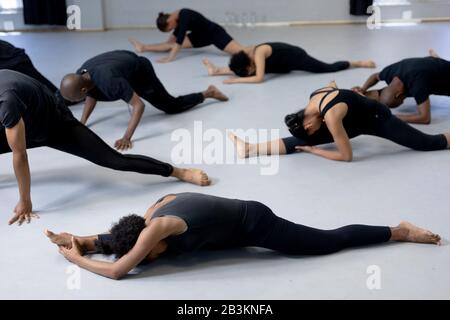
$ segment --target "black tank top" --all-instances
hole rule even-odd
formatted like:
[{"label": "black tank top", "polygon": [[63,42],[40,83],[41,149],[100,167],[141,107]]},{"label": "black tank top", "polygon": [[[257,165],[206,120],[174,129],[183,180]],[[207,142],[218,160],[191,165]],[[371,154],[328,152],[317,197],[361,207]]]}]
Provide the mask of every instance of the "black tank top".
[{"label": "black tank top", "polygon": [[265,70],[266,73],[288,73],[292,71],[297,70],[299,65],[306,54],[304,50],[298,47],[289,44],[278,42],[273,42],[271,43],[264,43],[257,46],[268,45],[272,48],[272,55],[266,59],[266,63]]},{"label": "black tank top", "polygon": [[[343,120],[344,127],[351,137],[355,134],[368,133],[372,132],[374,128],[377,119],[388,119],[392,114],[389,108],[375,100],[368,98],[350,90],[342,89],[328,89],[324,88],[316,91],[311,95],[311,98],[316,95],[322,93],[326,93],[322,98],[319,104],[319,109],[321,118],[324,118],[326,113],[337,104],[344,103],[348,106],[348,110]],[[334,98],[327,104],[323,106],[324,99],[334,92],[338,92],[337,96]]]},{"label": "black tank top", "polygon": [[235,231],[242,225],[246,201],[218,197],[196,193],[181,193],[173,195],[177,198],[155,211],[152,219],[164,216],[173,216],[178,217],[185,221],[188,227],[185,233],[165,239],[168,245],[167,253],[173,253],[178,254],[193,251],[207,247],[216,247],[227,246],[234,242]]}]

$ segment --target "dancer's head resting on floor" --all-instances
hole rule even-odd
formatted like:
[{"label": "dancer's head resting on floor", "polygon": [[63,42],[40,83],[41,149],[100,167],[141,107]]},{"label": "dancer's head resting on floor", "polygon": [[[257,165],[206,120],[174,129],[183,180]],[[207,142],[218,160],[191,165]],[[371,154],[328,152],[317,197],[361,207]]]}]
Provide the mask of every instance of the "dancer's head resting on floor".
[{"label": "dancer's head resting on floor", "polygon": [[256,74],[256,66],[254,61],[245,51],[241,51],[231,56],[229,67],[237,76],[242,77],[247,77],[252,76]]},{"label": "dancer's head resting on floor", "polygon": [[312,135],[320,129],[323,121],[318,112],[313,113],[309,113],[306,109],[303,109],[298,112],[293,114],[287,115],[285,119],[285,122],[289,129],[292,135],[296,137],[305,141],[308,141],[308,136]]},{"label": "dancer's head resting on floor", "polygon": [[67,100],[74,102],[78,102],[82,101],[86,98],[88,93],[95,85],[91,79],[89,75],[83,74],[81,75],[72,73],[66,75],[61,82],[60,89],[61,95]]},{"label": "dancer's head resting on floor", "polygon": [[160,12],[157,19],[156,23],[159,30],[163,32],[170,32],[174,30],[177,26],[178,24],[176,19],[170,14]]},{"label": "dancer's head resting on floor", "polygon": [[379,101],[384,104],[391,108],[396,108],[402,104],[406,97],[405,92],[405,88],[403,83],[398,77],[394,77],[390,84],[381,90],[379,97]]},{"label": "dancer's head resting on floor", "polygon": [[120,258],[129,252],[133,248],[137,241],[141,233],[146,227],[145,219],[143,217],[136,215],[130,215],[120,219],[118,223],[114,224],[110,231],[111,235],[111,239],[110,248],[113,254]]}]

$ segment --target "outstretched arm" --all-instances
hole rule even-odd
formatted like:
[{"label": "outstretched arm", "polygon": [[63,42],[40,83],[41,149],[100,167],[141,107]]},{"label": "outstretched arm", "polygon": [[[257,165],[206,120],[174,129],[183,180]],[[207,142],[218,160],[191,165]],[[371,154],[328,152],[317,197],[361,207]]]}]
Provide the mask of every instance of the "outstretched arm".
[{"label": "outstretched arm", "polygon": [[162,63],[166,63],[174,61],[176,59],[177,55],[181,48],[181,45],[177,43],[173,43],[175,44],[169,44],[171,47],[169,55],[166,57],[158,60],[157,62]]},{"label": "outstretched arm", "polygon": [[142,117],[143,113],[145,109],[145,105],[136,92],[134,92],[132,98],[129,102],[133,109],[130,121],[127,130],[122,138],[115,142],[115,148],[118,150],[124,151],[132,148],[132,144],[131,139]]},{"label": "outstretched arm", "polygon": [[85,125],[86,125],[87,121],[92,113],[96,106],[97,102],[94,98],[88,96],[85,101],[85,103],[82,116],[80,122]]},{"label": "outstretched arm", "polygon": [[430,101],[428,98],[426,101],[419,105],[418,106],[418,112],[415,114],[407,115],[403,114],[397,115],[397,117],[404,121],[409,123],[420,124],[430,124],[431,120],[431,106]]},{"label": "outstretched arm", "polygon": [[342,121],[347,111],[347,106],[343,103],[335,106],[327,112],[325,116],[325,120],[328,128],[333,137],[337,150],[326,150],[318,147],[302,146],[296,148],[300,150],[318,155],[331,160],[340,161],[345,161],[350,162],[353,158],[352,149],[350,141]]},{"label": "outstretched arm", "polygon": [[134,247],[124,256],[115,262],[106,262],[90,259],[81,255],[80,245],[74,237],[72,241],[73,242],[71,250],[60,246],[60,252],[66,259],[82,268],[105,277],[117,280],[123,277],[144,260],[160,241],[168,237],[172,233],[171,229],[167,227],[165,222],[161,220],[154,220],[151,225],[142,231]]},{"label": "outstretched arm", "polygon": [[376,74],[372,74],[367,80],[362,87],[354,87],[353,90],[358,92],[362,94],[365,94],[370,88],[374,86],[380,81],[379,77],[379,73],[374,73]]},{"label": "outstretched arm", "polygon": [[14,211],[14,215],[9,222],[9,226],[17,222],[21,225],[24,221],[30,222],[32,217],[36,217],[32,215],[31,186],[31,178],[27,154],[26,147],[26,140],[25,125],[22,117],[17,124],[12,128],[6,128],[6,137],[13,154],[13,165],[19,189],[19,201]]}]

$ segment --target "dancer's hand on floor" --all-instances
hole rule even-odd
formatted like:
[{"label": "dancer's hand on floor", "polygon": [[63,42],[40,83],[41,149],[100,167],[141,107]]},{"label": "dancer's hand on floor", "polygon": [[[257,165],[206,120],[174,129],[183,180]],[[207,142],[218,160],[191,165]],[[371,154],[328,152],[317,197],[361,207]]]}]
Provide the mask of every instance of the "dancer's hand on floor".
[{"label": "dancer's hand on floor", "polygon": [[301,151],[309,153],[313,153],[319,148],[317,148],[313,146],[297,146],[296,149],[297,151]]},{"label": "dancer's hand on floor", "polygon": [[115,148],[120,151],[125,151],[132,148],[133,146],[133,145],[130,139],[124,138],[120,139],[115,142]]},{"label": "dancer's hand on floor", "polygon": [[229,78],[227,79],[226,79],[222,82],[225,84],[232,84],[236,83],[235,78]]},{"label": "dancer's hand on floor", "polygon": [[61,246],[59,248],[59,253],[63,255],[67,260],[71,262],[75,262],[75,259],[82,256],[82,250],[80,245],[75,237],[72,237],[71,241],[72,245],[70,249],[66,248],[67,247]]},{"label": "dancer's hand on floor", "polygon": [[17,222],[20,227],[24,222],[30,223],[33,217],[34,218],[39,218],[39,216],[35,214],[32,213],[32,204],[31,200],[20,200],[16,206],[14,210],[14,215],[7,224],[11,225]]},{"label": "dancer's hand on floor", "polygon": [[175,60],[169,57],[166,57],[162,58],[156,61],[159,63],[168,63],[173,61]]}]

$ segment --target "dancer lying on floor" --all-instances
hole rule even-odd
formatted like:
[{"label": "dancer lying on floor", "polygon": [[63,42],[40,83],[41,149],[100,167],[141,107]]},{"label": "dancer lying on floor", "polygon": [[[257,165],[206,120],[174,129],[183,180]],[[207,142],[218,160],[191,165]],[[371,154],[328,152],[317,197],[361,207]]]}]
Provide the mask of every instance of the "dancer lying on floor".
[{"label": "dancer lying on floor", "polygon": [[[108,233],[80,238],[67,233],[56,234],[48,230],[44,231],[50,240],[59,247],[59,251],[67,260],[87,270],[112,279],[119,279],[125,276],[134,268],[144,262],[152,261],[163,255],[188,253],[199,250],[223,250],[228,248],[249,247],[261,247],[277,251],[289,255],[326,255],[350,248],[384,243],[394,241],[440,244],[440,236],[404,221],[396,227],[352,225],[333,230],[321,230],[293,223],[277,216],[266,206],[260,202],[229,199],[194,193],[183,193],[165,196],[151,207],[143,217],[133,215],[122,218]],[[104,262],[91,259],[84,255],[88,253],[116,254],[117,262]]]},{"label": "dancer lying on floor", "polygon": [[168,114],[178,114],[189,110],[210,98],[222,101],[228,101],[227,97],[214,86],[210,86],[206,91],[177,97],[170,95],[158,78],[150,61],[129,51],[112,51],[97,56],[85,62],[76,74],[70,74],[65,76],[61,84],[61,93],[68,100],[75,101],[86,100],[81,122],[85,124],[93,111],[98,101],[113,101],[122,100],[133,107],[132,115],[127,129],[123,137],[115,142],[115,147],[119,150],[126,150],[132,148],[132,137],[141,119],[145,108],[144,99],[158,109]]},{"label": "dancer lying on floor", "polygon": [[233,55],[230,61],[229,67],[217,67],[207,59],[202,60],[208,70],[208,74],[212,76],[219,75],[234,75],[239,76],[224,80],[224,83],[228,84],[239,83],[263,83],[266,73],[284,74],[293,71],[306,71],[314,73],[327,73],[340,71],[352,68],[375,68],[375,64],[372,60],[356,61],[339,61],[331,64],[320,61],[310,56],[301,48],[289,44],[276,42],[278,43],[264,43],[257,46],[250,47]]},{"label": "dancer lying on floor", "polygon": [[31,189],[31,179],[27,153],[27,149],[42,147],[48,147],[80,157],[100,166],[121,171],[128,171],[151,175],[172,176],[184,181],[200,185],[209,185],[208,176],[203,171],[195,169],[188,170],[176,168],[169,164],[141,155],[123,155],[111,148],[91,130],[74,118],[72,114],[66,106],[58,101],[50,91],[41,83],[23,74],[8,70],[0,70],[0,154],[13,153],[13,165],[19,188],[20,199],[14,211],[15,213],[9,224],[29,222],[33,216],[32,212]]},{"label": "dancer lying on floor", "polygon": [[[414,128],[393,115],[388,107],[381,103],[350,90],[338,89],[334,81],[329,86],[318,90],[313,93],[307,106],[297,113],[289,115],[284,119],[293,136],[281,140],[257,144],[247,143],[230,132],[230,137],[236,144],[238,153],[241,158],[253,157],[260,155],[289,154],[301,151],[312,153],[331,160],[344,161],[353,161],[353,152],[350,140],[360,135],[371,135],[387,139],[400,145],[419,151],[432,151],[448,149],[450,145],[450,133],[431,135],[426,134]],[[315,146],[334,142],[337,150],[326,150]]]},{"label": "dancer lying on floor", "polygon": [[[410,123],[425,124],[431,123],[431,110],[430,95],[437,95],[450,96],[450,62],[439,57],[434,50],[429,50],[430,56],[422,58],[412,58],[406,59],[388,66],[379,73],[372,74],[362,87],[354,87],[353,90],[363,94],[370,98],[374,99],[383,103],[392,108],[400,107],[407,97],[414,97],[417,104],[417,113],[413,114],[401,114],[396,116],[402,120]],[[389,85],[379,90],[368,90],[382,80]]]},{"label": "dancer lying on floor", "polygon": [[157,62],[165,63],[170,62],[175,60],[178,53],[181,49],[194,48],[200,48],[212,45],[216,46],[220,50],[230,54],[237,53],[244,48],[237,42],[219,25],[209,20],[199,13],[189,9],[182,9],[170,14],[163,13],[159,13],[157,20],[157,26],[160,31],[165,32],[173,32],[166,42],[157,44],[144,44],[133,38],[129,39],[136,51],[140,53],[145,52],[170,52],[168,56],[162,59]]}]

